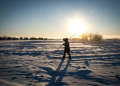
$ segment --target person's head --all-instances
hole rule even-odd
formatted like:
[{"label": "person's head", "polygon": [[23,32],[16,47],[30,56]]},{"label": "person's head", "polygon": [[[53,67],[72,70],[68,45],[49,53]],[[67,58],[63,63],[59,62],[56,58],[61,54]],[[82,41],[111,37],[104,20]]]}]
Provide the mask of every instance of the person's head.
[{"label": "person's head", "polygon": [[63,38],[63,41],[68,42],[68,38]]}]

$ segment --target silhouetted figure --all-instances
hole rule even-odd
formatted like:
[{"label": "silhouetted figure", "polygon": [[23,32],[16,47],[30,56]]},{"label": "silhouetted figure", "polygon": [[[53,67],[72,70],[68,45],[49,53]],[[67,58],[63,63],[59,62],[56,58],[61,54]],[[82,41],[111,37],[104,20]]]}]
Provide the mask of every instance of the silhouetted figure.
[{"label": "silhouetted figure", "polygon": [[65,46],[64,50],[64,54],[62,59],[65,59],[65,54],[68,53],[69,57],[69,59],[71,59],[70,50],[68,39],[69,38],[63,38],[63,41],[66,43],[62,44]]}]

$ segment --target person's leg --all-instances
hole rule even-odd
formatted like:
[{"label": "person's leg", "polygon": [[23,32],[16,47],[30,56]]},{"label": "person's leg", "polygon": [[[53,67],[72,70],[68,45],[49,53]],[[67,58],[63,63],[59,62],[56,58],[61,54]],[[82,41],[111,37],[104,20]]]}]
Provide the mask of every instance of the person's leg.
[{"label": "person's leg", "polygon": [[62,59],[65,59],[65,56],[66,52],[64,50],[64,54]]},{"label": "person's leg", "polygon": [[71,59],[71,57],[70,52],[67,52],[69,56],[69,59]]}]

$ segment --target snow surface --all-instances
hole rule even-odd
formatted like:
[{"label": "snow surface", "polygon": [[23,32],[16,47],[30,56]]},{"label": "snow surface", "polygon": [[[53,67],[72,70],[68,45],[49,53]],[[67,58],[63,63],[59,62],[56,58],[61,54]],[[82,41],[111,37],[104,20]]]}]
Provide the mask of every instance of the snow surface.
[{"label": "snow surface", "polygon": [[71,41],[70,42],[71,51],[70,52],[73,60],[69,60],[68,55],[66,55],[66,59],[62,60],[64,47],[60,48],[60,50],[53,55],[54,51],[59,47],[60,47],[63,42],[61,41],[63,40],[44,40],[38,41],[24,40],[10,41],[6,40],[4,41],[0,41],[0,86],[108,86],[106,85],[115,86],[120,86],[120,40],[105,40],[98,43],[93,42],[93,43],[89,42]]}]

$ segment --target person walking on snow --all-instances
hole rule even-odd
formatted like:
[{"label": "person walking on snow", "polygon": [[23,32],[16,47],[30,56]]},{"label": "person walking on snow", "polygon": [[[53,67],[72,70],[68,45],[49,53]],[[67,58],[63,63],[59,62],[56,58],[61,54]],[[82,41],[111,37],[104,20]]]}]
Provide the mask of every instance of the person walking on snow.
[{"label": "person walking on snow", "polygon": [[65,46],[64,50],[64,54],[62,59],[65,59],[65,54],[68,53],[69,57],[69,59],[71,59],[70,50],[68,39],[69,38],[63,38],[63,41],[66,43],[62,44]]}]

